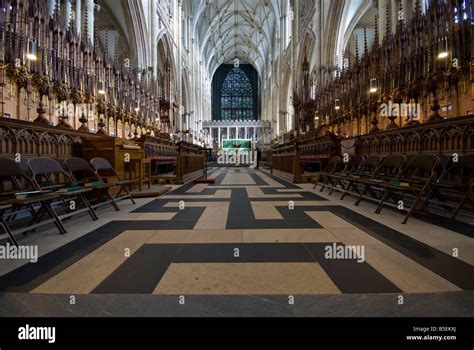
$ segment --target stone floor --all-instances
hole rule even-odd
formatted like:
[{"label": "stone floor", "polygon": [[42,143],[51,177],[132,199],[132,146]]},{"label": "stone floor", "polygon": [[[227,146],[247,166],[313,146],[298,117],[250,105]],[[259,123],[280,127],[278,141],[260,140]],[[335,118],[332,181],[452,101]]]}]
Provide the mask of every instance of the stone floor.
[{"label": "stone floor", "polygon": [[[354,199],[349,197],[344,200],[313,190],[312,185],[293,185],[264,171],[241,168],[213,168],[209,175],[217,181],[214,185],[190,184],[174,188],[167,195],[154,199],[138,199],[136,205],[126,202],[121,203],[121,212],[116,212],[108,208],[99,211],[100,220],[92,223],[85,216],[66,223],[69,233],[62,237],[52,230],[31,235],[21,241],[21,245],[37,245],[41,256],[37,263],[14,260],[0,261],[0,316],[452,316],[474,316],[474,226],[467,223],[442,221],[435,225],[422,218],[414,218],[406,225],[401,225],[403,215],[387,208],[379,215],[374,214],[374,204],[364,203],[359,207],[353,207]],[[344,255],[327,256],[331,248]]]}]

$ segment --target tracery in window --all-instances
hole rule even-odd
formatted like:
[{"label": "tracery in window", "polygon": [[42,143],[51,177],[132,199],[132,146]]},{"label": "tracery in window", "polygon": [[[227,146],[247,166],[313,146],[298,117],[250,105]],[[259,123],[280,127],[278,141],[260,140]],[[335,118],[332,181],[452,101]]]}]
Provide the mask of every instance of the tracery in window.
[{"label": "tracery in window", "polygon": [[222,86],[221,93],[221,98],[222,120],[254,120],[253,110],[254,112],[253,90],[251,82],[245,73],[241,68],[236,67],[231,70],[226,77]]}]

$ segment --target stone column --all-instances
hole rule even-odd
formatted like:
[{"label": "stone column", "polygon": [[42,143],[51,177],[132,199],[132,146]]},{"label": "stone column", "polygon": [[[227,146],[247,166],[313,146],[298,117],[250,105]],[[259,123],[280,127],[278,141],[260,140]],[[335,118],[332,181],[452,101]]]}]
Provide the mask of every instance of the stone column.
[{"label": "stone column", "polygon": [[76,35],[80,36],[81,34],[82,14],[82,0],[76,0],[75,3],[75,31]]},{"label": "stone column", "polygon": [[154,70],[154,74],[155,78],[157,76],[158,68],[157,45],[157,37],[158,23],[157,4],[157,0],[150,0],[151,18],[151,48],[152,62],[152,66]]},{"label": "stone column", "polygon": [[[314,24],[317,32],[315,40],[315,44],[314,48],[313,53],[317,59],[318,65],[321,66],[320,62],[322,62],[321,58],[322,56],[321,51],[322,53],[322,37],[321,33],[322,25],[322,11],[321,0],[316,0],[315,9]],[[317,71],[317,77],[319,83],[321,81],[320,70]],[[286,109],[289,106],[285,106]]]}]

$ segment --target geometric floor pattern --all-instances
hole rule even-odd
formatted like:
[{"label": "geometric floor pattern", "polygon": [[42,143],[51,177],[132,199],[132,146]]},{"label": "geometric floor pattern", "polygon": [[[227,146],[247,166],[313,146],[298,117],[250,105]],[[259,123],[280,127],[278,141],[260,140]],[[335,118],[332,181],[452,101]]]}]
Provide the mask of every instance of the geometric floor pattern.
[{"label": "geometric floor pattern", "polygon": [[[264,171],[240,168],[215,168],[208,175],[216,180],[214,185],[188,184],[133,210],[134,220],[114,220],[42,257],[36,264],[28,264],[0,277],[0,292],[40,295],[122,295],[255,296],[314,296],[408,294],[459,292],[474,290],[473,255],[469,254],[456,257],[450,254],[450,246],[442,247],[387,225],[311,190],[287,182]],[[465,227],[458,232],[452,232],[457,241],[453,244],[467,249],[472,248],[472,238],[462,233]],[[352,256],[328,256],[328,250],[336,249]]]},{"label": "geometric floor pattern", "polygon": [[[182,317],[205,316],[259,316],[264,317],[299,316],[376,316],[431,317],[474,316],[474,235],[473,224],[415,217],[406,225],[400,225],[401,215],[388,209],[379,215],[373,214],[374,206],[365,202],[359,207],[353,207],[351,198],[341,201],[337,197],[314,191],[311,185],[295,185],[272,175],[267,171],[237,168],[212,168],[208,175],[217,181],[212,185],[186,183],[164,196],[149,200],[138,200],[136,205],[125,202],[117,214],[110,208],[99,212],[101,220],[93,224],[85,217],[66,223],[70,232],[62,237],[55,232],[41,232],[26,239],[27,244],[38,244],[41,254],[37,263],[9,264],[0,269],[0,316],[163,316]],[[328,247],[336,247],[353,256],[327,256]],[[73,305],[69,304],[72,295],[77,302]],[[400,295],[404,298],[404,305],[399,305]]]}]

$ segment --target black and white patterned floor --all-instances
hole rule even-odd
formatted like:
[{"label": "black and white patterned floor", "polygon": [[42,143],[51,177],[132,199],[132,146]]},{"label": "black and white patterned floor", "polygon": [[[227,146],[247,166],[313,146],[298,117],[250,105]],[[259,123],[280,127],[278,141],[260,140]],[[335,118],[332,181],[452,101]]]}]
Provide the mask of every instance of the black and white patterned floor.
[{"label": "black and white patterned floor", "polygon": [[[314,191],[308,185],[296,186],[263,171],[243,168],[216,168],[209,173],[216,181],[215,185],[188,184],[136,208],[122,219],[116,219],[45,255],[35,264],[27,264],[0,277],[0,316],[88,316],[317,316],[472,316],[474,312],[474,279],[471,225],[458,223],[442,228],[416,219],[405,228],[397,225],[399,213],[388,213],[376,217],[367,210],[351,207],[351,201],[340,201]],[[348,253],[361,249],[358,256],[328,256],[329,247]],[[68,300],[74,295],[78,302],[72,306]]]}]

